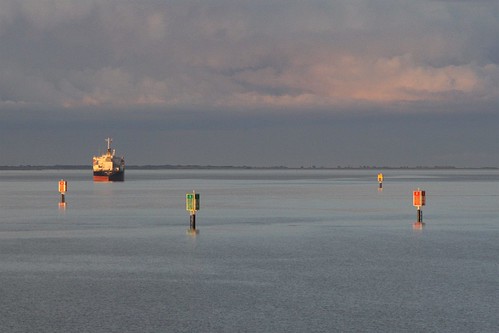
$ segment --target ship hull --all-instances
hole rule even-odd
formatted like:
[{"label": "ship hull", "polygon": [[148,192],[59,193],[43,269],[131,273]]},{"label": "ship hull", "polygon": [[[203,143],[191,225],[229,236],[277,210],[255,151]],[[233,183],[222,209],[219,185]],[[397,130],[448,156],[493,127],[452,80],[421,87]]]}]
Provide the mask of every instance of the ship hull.
[{"label": "ship hull", "polygon": [[93,180],[96,182],[109,182],[124,181],[124,171],[111,172],[99,171],[94,171],[93,174]]}]

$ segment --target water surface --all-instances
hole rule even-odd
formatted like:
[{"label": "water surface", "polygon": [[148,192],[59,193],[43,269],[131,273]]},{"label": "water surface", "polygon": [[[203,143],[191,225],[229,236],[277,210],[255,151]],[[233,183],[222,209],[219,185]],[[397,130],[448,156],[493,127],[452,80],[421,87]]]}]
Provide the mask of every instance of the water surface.
[{"label": "water surface", "polygon": [[[384,170],[384,191],[378,191],[377,170],[128,170],[124,183],[93,183],[88,171],[0,171],[0,311],[2,332],[362,332],[497,332],[499,307],[499,170]],[[194,190],[201,194],[201,209],[197,214],[198,236],[188,236],[189,215],[185,210],[185,193]],[[427,205],[423,209],[426,225],[423,230],[412,230],[417,211],[412,205],[412,190],[419,187],[427,192]],[[59,209],[57,183],[62,177],[68,181],[67,208]]]}]

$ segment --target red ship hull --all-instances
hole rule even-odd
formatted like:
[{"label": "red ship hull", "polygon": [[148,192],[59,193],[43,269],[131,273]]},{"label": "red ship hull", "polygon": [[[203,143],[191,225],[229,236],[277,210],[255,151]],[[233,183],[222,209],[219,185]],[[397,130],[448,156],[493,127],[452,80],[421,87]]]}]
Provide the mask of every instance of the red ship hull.
[{"label": "red ship hull", "polygon": [[102,172],[94,172],[93,175],[93,180],[96,182],[107,182],[124,181],[124,171],[121,171],[112,173]]}]

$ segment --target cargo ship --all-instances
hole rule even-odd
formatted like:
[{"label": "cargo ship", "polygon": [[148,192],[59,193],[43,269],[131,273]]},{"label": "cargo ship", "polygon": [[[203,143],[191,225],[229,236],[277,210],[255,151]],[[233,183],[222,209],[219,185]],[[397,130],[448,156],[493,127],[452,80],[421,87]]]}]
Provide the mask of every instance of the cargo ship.
[{"label": "cargo ship", "polygon": [[97,182],[103,182],[124,181],[125,163],[124,158],[122,157],[115,156],[115,150],[111,149],[111,145],[112,139],[108,138],[104,141],[107,141],[107,152],[100,156],[93,156],[93,180]]}]

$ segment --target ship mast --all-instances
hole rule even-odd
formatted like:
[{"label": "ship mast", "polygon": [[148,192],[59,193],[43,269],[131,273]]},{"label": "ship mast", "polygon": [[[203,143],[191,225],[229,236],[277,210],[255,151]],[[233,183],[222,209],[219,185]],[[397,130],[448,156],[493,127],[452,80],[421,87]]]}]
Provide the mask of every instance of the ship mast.
[{"label": "ship mast", "polygon": [[112,141],[112,140],[113,139],[108,137],[105,141],[107,141],[107,153],[110,154],[111,152],[110,145]]}]

